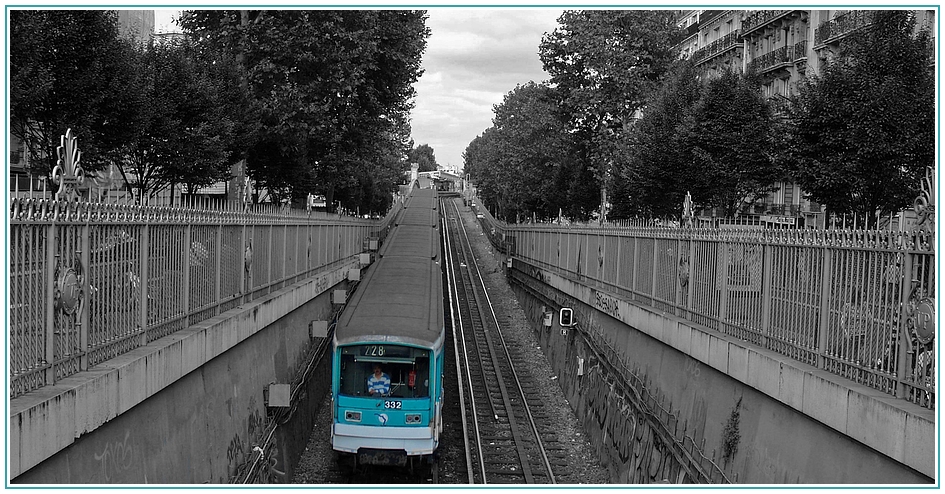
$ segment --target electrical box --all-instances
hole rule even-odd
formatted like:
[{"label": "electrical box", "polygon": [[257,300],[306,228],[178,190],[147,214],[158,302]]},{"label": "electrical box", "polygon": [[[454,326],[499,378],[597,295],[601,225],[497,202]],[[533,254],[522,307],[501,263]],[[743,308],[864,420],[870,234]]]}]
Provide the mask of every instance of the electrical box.
[{"label": "electrical box", "polygon": [[545,312],[543,315],[543,325],[546,327],[550,327],[552,326],[553,318],[553,312]]},{"label": "electrical box", "polygon": [[314,338],[318,337],[323,338],[327,337],[328,333],[328,321],[311,321],[309,324],[309,329],[310,337]]},{"label": "electrical box", "polygon": [[346,290],[334,290],[332,296],[332,304],[344,304],[346,301]]},{"label": "electrical box", "polygon": [[268,388],[268,401],[267,405],[270,407],[286,407],[290,406],[290,384],[270,384]]},{"label": "electrical box", "polygon": [[583,376],[584,374],[584,359],[578,355],[577,360],[577,376]]},{"label": "electrical box", "polygon": [[360,276],[361,272],[360,269],[351,269],[348,271],[348,275],[347,277],[348,281],[360,281]]}]

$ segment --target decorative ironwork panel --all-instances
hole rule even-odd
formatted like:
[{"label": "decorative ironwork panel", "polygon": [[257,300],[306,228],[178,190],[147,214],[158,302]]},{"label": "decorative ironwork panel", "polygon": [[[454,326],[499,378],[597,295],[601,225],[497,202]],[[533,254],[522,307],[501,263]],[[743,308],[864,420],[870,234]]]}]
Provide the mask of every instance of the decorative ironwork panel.
[{"label": "decorative ironwork panel", "polygon": [[602,273],[605,255],[604,250],[604,240],[602,236],[598,235],[585,235],[585,246],[584,266],[585,264],[584,274],[591,279],[596,280],[602,280]]},{"label": "decorative ironwork panel", "polygon": [[[222,230],[220,251],[221,255],[220,263],[221,277],[220,299],[224,300],[241,295],[240,281],[243,268],[243,251],[241,247],[243,227],[242,225],[223,225]],[[221,307],[221,312],[233,307]]]},{"label": "decorative ironwork panel", "polygon": [[270,282],[278,282],[284,279],[286,275],[285,270],[286,254],[287,256],[286,247],[287,245],[286,240],[287,228],[283,225],[275,226],[271,229],[270,260]]},{"label": "decorative ironwork panel", "polygon": [[616,285],[628,291],[632,290],[633,274],[637,261],[635,250],[635,241],[634,237],[622,236],[618,237],[619,253],[619,264],[616,270]]},{"label": "decorative ironwork panel", "polygon": [[300,265],[299,260],[299,252],[303,252],[305,246],[300,244],[300,234],[301,227],[296,225],[287,227],[285,244],[286,244],[285,252],[286,258],[285,266],[286,276],[296,276],[304,271]]},{"label": "decorative ironwork panel", "polygon": [[[81,314],[87,304],[83,288],[87,275],[80,259],[82,248],[81,227],[71,223],[57,225],[54,252],[55,257],[54,292],[53,363],[55,367],[55,380],[60,380],[81,371],[80,360],[84,355],[80,340],[81,334]],[[58,219],[73,220],[71,206],[62,211]]]},{"label": "decorative ironwork panel", "polygon": [[[147,308],[148,328],[147,343],[186,327],[186,298],[182,295],[185,279],[184,253],[187,246],[185,239],[185,225],[152,225],[149,229],[148,283]],[[189,291],[183,292],[189,296]]]},{"label": "decorative ironwork panel", "polygon": [[[46,225],[14,222],[10,226],[9,251],[9,327],[10,397],[16,397],[46,384],[45,370],[48,366],[46,359],[46,346],[47,278],[50,267],[46,258],[49,230]],[[34,202],[25,208],[32,210]]]},{"label": "decorative ironwork panel", "polygon": [[655,239],[650,238],[638,237],[636,246],[637,254],[637,261],[635,265],[634,282],[633,288],[635,299],[649,302],[653,293],[653,284],[654,280],[653,269],[653,264],[655,245]]},{"label": "decorative ironwork panel", "polygon": [[602,281],[612,285],[616,285],[617,281],[620,237],[609,235],[604,237],[602,270],[601,277]]},{"label": "decorative ironwork panel", "polygon": [[655,239],[655,259],[656,265],[653,294],[654,298],[654,308],[674,313],[676,292],[678,285],[677,273],[678,259],[678,241],[671,239]]},{"label": "decorative ironwork panel", "polygon": [[270,241],[275,225],[263,225],[261,226],[254,226],[252,230],[252,264],[250,268],[252,275],[252,279],[249,291],[252,301],[264,294],[257,291],[261,287],[266,287],[272,280],[270,277],[270,267],[272,263],[270,253]]},{"label": "decorative ironwork panel", "polygon": [[718,330],[719,294],[717,278],[720,267],[717,262],[720,243],[711,241],[697,241],[693,243],[694,250],[690,281],[693,285],[693,299],[691,303],[692,321]]},{"label": "decorative ironwork panel", "polygon": [[141,293],[142,275],[140,268],[141,225],[96,224],[90,227],[89,306],[89,365],[93,366],[140,346],[141,314]]},{"label": "decorative ironwork panel", "polygon": [[220,253],[220,247],[217,243],[217,231],[219,227],[211,225],[192,225],[190,231],[190,236],[187,256],[189,276],[188,281],[189,286],[188,313],[194,314],[200,310],[200,316],[194,315],[189,319],[188,324],[194,324],[214,315],[212,311],[208,312],[204,310],[216,303],[217,263],[217,257]]},{"label": "decorative ironwork panel", "polygon": [[771,254],[771,286],[767,288],[770,292],[771,306],[768,332],[769,348],[784,354],[794,353],[797,359],[814,366],[819,342],[823,273],[823,258],[822,249],[813,247],[772,246],[770,250]]}]

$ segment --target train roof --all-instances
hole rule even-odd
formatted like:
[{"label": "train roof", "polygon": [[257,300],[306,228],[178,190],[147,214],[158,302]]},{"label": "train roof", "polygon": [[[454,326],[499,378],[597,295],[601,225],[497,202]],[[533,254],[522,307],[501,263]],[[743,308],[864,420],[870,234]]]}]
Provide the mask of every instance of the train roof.
[{"label": "train roof", "polygon": [[339,345],[362,343],[407,343],[429,348],[437,348],[442,345],[444,328],[440,260],[439,221],[436,190],[431,189],[415,189],[405,203],[404,209],[378,253],[379,259],[369,267],[357,289],[348,302],[335,330],[335,343]]},{"label": "train roof", "polygon": [[390,256],[403,257],[413,257],[438,260],[440,251],[439,228],[423,225],[398,225],[390,233],[378,253],[381,258]]},{"label": "train roof", "polygon": [[335,333],[336,344],[340,345],[367,342],[407,343],[435,349],[442,344],[444,326],[442,296],[442,284],[439,259],[412,257],[388,256],[380,259],[373,264],[350,300],[338,323]]}]

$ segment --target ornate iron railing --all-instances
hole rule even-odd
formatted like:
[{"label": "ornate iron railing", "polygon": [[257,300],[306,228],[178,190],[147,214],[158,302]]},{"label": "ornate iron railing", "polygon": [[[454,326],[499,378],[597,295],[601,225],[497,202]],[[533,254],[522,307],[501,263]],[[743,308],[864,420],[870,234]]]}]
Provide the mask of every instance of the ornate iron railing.
[{"label": "ornate iron railing", "polygon": [[875,15],[874,11],[858,10],[860,11],[852,11],[838,16],[822,23],[815,29],[814,36],[814,41],[815,45],[821,45],[851,32],[862,27],[872,24]]},{"label": "ornate iron railing", "polygon": [[741,23],[741,29],[746,34],[753,30],[793,11],[791,10],[758,10],[745,18]]},{"label": "ornate iron railing", "polygon": [[510,255],[611,292],[637,303],[650,306],[914,403],[933,409],[935,400],[934,325],[935,257],[931,179],[927,179],[923,194],[916,203],[919,224],[910,230],[842,230],[731,228],[687,228],[656,226],[610,225],[508,224],[495,220],[485,207],[483,222],[494,243]]},{"label": "ornate iron railing", "polygon": [[716,55],[735,47],[741,46],[741,32],[737,30],[707,45],[707,46],[694,52],[691,58],[697,64],[707,60]]},{"label": "ornate iron railing", "polygon": [[11,398],[53,383],[225,311],[306,278],[361,252],[364,238],[381,236],[386,230],[379,221],[267,206],[244,207],[238,203],[216,210],[89,203],[63,200],[17,198],[11,201],[9,233],[9,342]]}]

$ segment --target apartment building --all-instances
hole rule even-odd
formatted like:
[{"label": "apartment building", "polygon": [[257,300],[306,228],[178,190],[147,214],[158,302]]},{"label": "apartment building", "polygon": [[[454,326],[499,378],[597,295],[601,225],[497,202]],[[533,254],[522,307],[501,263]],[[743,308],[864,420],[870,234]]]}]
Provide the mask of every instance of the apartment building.
[{"label": "apartment building", "polygon": [[[746,71],[750,69],[761,76],[763,94],[774,106],[775,110],[797,92],[798,85],[805,77],[820,73],[824,61],[836,54],[841,40],[853,31],[869,24],[872,20],[871,10],[772,10],[693,10],[677,11],[677,23],[686,33],[686,38],[678,46],[680,56],[689,58],[704,77],[715,77],[727,69]],[[807,199],[795,183],[777,183],[778,189],[763,201],[747,208],[745,213],[764,223],[786,225],[823,226],[826,220],[820,205]],[[935,10],[916,11],[918,29],[934,27]]]}]

